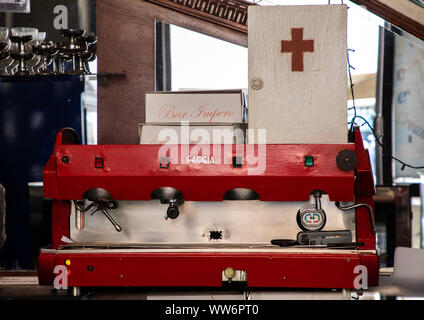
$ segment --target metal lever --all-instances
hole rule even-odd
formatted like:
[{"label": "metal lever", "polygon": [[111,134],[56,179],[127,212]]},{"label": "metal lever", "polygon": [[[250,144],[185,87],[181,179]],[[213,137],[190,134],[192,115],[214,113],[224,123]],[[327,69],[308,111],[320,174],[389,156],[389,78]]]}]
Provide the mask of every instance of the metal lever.
[{"label": "metal lever", "polygon": [[120,232],[122,231],[122,227],[114,220],[108,212],[107,210],[102,208],[102,209],[99,210],[102,211],[102,212],[114,226],[117,231]]},{"label": "metal lever", "polygon": [[367,204],[363,203],[361,203],[349,206],[343,207],[341,206],[339,201],[336,201],[335,204],[337,208],[343,211],[345,211],[356,208],[361,207],[366,207],[368,210],[370,223],[371,225],[371,230],[374,235],[376,234],[375,223],[373,212],[371,206]]},{"label": "metal lever", "polygon": [[98,211],[101,211],[113,225],[118,232],[122,232],[122,227],[114,220],[107,210],[108,208],[113,209],[117,208],[118,204],[116,201],[111,200],[107,201],[103,200],[98,200],[94,202],[93,202],[86,207],[84,208],[83,202],[81,201],[74,201],[74,203],[78,210],[82,212],[86,212],[93,208],[95,208],[95,210],[90,214],[92,215]]}]

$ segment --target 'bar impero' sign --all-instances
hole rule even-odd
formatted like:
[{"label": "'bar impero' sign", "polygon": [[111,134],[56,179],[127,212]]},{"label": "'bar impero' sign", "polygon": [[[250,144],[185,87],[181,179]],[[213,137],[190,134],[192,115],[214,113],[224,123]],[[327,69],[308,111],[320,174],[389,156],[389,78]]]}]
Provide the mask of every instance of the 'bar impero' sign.
[{"label": "'bar impero' sign", "polygon": [[250,6],[248,10],[249,30],[248,34],[249,58],[249,129],[267,129],[267,143],[347,143],[347,9],[346,5],[309,6]]}]

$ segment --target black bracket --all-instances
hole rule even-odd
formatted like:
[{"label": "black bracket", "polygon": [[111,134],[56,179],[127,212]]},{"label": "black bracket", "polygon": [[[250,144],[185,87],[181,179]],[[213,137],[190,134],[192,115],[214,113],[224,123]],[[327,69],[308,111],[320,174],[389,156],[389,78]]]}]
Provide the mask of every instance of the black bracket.
[{"label": "black bracket", "polygon": [[104,158],[102,157],[95,157],[95,168],[100,169],[104,168]]}]

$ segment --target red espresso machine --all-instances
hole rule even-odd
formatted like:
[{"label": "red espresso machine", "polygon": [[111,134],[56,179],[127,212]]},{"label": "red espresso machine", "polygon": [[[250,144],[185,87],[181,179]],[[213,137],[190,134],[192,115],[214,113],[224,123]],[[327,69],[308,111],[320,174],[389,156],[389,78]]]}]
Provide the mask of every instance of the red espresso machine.
[{"label": "red espresso machine", "polygon": [[65,266],[67,271],[67,285],[74,288],[89,287],[201,287],[216,288],[240,284],[248,288],[296,288],[357,289],[358,266],[365,267],[368,286],[378,285],[379,266],[376,244],[373,202],[374,186],[368,151],[364,149],[359,127],[354,129],[347,144],[290,144],[201,145],[174,145],[167,150],[161,145],[81,145],[74,131],[67,128],[58,133],[53,153],[44,170],[44,196],[52,199],[52,245],[39,251],[39,284],[52,285],[56,276],[54,272],[56,266]]}]

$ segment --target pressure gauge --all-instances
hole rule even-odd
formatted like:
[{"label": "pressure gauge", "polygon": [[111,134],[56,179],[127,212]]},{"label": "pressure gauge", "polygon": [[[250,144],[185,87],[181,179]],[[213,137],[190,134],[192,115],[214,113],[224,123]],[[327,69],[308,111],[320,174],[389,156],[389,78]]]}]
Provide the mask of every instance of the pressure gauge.
[{"label": "pressure gauge", "polygon": [[326,220],[326,216],[324,210],[320,209],[317,209],[315,205],[311,204],[307,204],[299,209],[297,216],[297,222],[300,228],[305,231],[317,231],[321,230],[325,226]]}]

